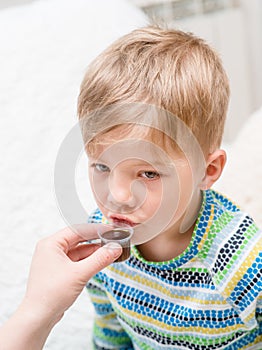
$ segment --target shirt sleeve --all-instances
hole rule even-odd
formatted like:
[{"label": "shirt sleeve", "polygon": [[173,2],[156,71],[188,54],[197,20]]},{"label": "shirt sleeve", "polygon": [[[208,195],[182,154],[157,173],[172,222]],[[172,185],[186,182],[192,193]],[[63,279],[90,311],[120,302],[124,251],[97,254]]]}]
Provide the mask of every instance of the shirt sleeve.
[{"label": "shirt sleeve", "polygon": [[120,350],[132,350],[133,348],[131,340],[123,329],[119,322],[105,291],[103,279],[101,278],[103,274],[99,272],[87,285],[87,287],[90,297],[95,309],[95,318],[93,330],[93,349],[102,349],[107,350],[111,349]]},{"label": "shirt sleeve", "polygon": [[[105,286],[105,276],[103,272],[100,272],[91,279],[86,286],[91,300],[94,306],[95,312],[95,317],[93,329],[93,349],[100,350],[132,350],[134,349],[131,341],[129,337],[122,327],[117,318],[117,316],[108,298]],[[96,209],[88,218],[88,223],[106,223],[106,221],[103,217],[99,209]]]},{"label": "shirt sleeve", "polygon": [[219,248],[216,257],[216,261],[212,269],[213,281],[216,287],[227,301],[237,312],[246,329],[249,330],[256,328],[261,320],[261,301],[262,285],[261,281],[262,251],[261,252],[262,242],[261,231],[254,224],[252,220],[247,215],[237,230],[230,236],[220,240],[224,243]]}]

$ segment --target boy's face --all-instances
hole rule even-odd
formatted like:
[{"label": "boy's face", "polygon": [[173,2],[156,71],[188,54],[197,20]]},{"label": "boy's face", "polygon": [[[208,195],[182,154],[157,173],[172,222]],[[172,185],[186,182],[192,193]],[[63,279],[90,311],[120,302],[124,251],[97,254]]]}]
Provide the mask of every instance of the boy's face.
[{"label": "boy's face", "polygon": [[[191,164],[181,151],[168,152],[162,147],[147,138],[131,139],[127,137],[120,137],[122,129],[118,128],[105,134],[106,142],[98,144],[94,155],[89,154],[89,176],[92,189],[97,203],[104,216],[111,222],[120,222],[127,223],[135,227],[135,232],[133,239],[133,244],[140,244],[148,241],[160,233],[172,233],[173,229],[179,230],[181,224],[185,218],[185,212],[195,196],[199,194],[197,182],[194,178]],[[110,139],[114,141],[110,144]],[[190,222],[189,226],[194,224]]]}]

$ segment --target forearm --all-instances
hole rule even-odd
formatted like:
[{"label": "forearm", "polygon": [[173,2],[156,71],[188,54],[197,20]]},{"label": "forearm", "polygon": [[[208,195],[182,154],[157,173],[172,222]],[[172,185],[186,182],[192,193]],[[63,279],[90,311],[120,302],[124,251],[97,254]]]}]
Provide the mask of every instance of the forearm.
[{"label": "forearm", "polygon": [[50,318],[49,315],[41,314],[33,309],[28,307],[26,303],[22,303],[14,314],[0,329],[0,338],[1,350],[38,350],[42,349],[44,345],[46,340],[52,329],[59,319]]}]

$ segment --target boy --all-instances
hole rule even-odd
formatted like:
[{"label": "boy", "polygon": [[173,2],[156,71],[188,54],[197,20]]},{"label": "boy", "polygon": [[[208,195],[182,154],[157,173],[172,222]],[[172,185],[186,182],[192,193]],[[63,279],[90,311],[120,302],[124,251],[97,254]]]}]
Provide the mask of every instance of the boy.
[{"label": "boy", "polygon": [[91,185],[99,208],[90,217],[90,222],[105,222],[126,223],[134,227],[132,254],[127,261],[112,265],[97,275],[87,286],[96,310],[93,341],[95,349],[262,349],[261,297],[261,233],[248,215],[240,211],[238,207],[222,195],[210,189],[221,174],[226,160],[225,152],[220,149],[229,96],[228,80],[218,56],[204,41],[190,34],[175,30],[166,30],[156,27],[148,27],[136,30],[115,42],[90,65],[81,87],[78,110],[89,160],[89,173]]}]

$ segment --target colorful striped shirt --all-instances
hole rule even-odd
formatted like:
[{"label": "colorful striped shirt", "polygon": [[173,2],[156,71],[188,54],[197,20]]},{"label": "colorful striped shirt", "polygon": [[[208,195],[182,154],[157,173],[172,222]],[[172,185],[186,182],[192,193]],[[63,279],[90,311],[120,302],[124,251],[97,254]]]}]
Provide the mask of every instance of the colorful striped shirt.
[{"label": "colorful striped shirt", "polygon": [[[134,245],[130,259],[120,263],[114,263],[95,276],[87,285],[96,313],[93,335],[94,349],[132,349],[199,350],[222,349],[232,350],[255,349],[262,350],[262,342],[261,254],[261,232],[250,217],[224,196],[212,190],[206,190],[203,196],[203,201],[190,244],[182,254],[172,260],[163,262],[154,262],[146,261]],[[88,222],[103,222],[102,213],[97,209],[90,218]]]}]

